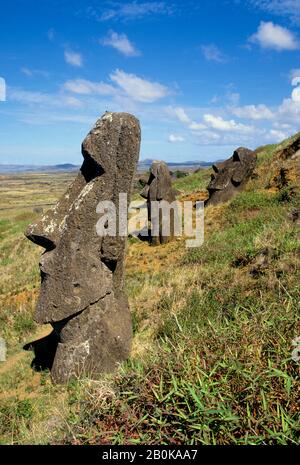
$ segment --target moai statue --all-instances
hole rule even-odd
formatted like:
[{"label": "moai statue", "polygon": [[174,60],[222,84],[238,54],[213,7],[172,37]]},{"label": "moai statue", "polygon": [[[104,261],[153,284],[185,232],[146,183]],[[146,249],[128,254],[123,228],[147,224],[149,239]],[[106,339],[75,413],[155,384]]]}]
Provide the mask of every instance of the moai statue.
[{"label": "moai statue", "polygon": [[119,219],[119,193],[128,194],[128,207],[136,167],[139,156],[140,140],[140,129],[138,120],[128,113],[106,113],[100,118],[82,143],[83,163],[78,175],[54,208],[45,213],[39,222],[30,225],[25,234],[32,242],[45,248],[40,260],[41,288],[34,318],[37,323],[43,324],[50,323],[57,335],[58,343],[51,371],[52,379],[58,383],[65,383],[72,377],[84,374],[92,377],[100,373],[113,371],[117,363],[127,358],[130,352],[132,335],[131,318],[127,299],[124,290],[124,261],[126,237],[99,236],[96,227],[99,217],[96,210],[100,201],[112,201],[116,208],[116,224]]},{"label": "moai statue", "polygon": [[257,157],[255,152],[246,148],[239,148],[234,151],[233,156],[224,162],[213,165],[214,174],[212,174],[211,180],[208,186],[209,197],[205,203],[206,206],[228,201],[230,199],[237,193],[243,189],[253,173],[256,163]]},{"label": "moai statue", "polygon": [[[163,212],[162,208],[158,208],[160,202],[164,201],[170,204],[176,200],[175,196],[175,192],[172,187],[171,175],[167,166],[163,161],[153,161],[150,172],[149,180],[141,192],[141,196],[147,200],[148,220],[152,224],[148,231],[148,240],[151,245],[155,246],[168,243],[174,239],[174,227],[176,219],[176,207],[166,211],[168,218],[163,218]],[[169,234],[164,235],[163,224],[169,221],[170,228]]]}]

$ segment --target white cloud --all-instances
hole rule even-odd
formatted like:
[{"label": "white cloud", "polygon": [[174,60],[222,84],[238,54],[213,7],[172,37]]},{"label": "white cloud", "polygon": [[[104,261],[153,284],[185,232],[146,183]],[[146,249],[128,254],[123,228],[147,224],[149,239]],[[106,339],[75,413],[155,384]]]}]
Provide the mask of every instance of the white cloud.
[{"label": "white cloud", "polygon": [[236,105],[239,103],[240,99],[240,94],[237,92],[227,92],[226,97],[230,104],[235,106]]},{"label": "white cloud", "polygon": [[186,139],[182,136],[178,134],[170,134],[168,138],[168,141],[171,143],[173,143],[184,142],[185,140]]},{"label": "white cloud", "polygon": [[292,82],[294,78],[299,78],[300,76],[300,67],[299,69],[295,68],[297,69],[292,69],[290,72],[290,78]]},{"label": "white cloud", "polygon": [[288,136],[288,134],[280,130],[272,129],[267,133],[266,138],[271,140],[274,142],[280,142],[287,138]]},{"label": "white cloud", "polygon": [[149,15],[166,14],[171,14],[173,8],[165,2],[161,1],[141,2],[134,1],[125,3],[117,2],[114,3],[112,8],[107,9],[103,11],[99,17],[96,11],[90,9],[90,13],[95,16],[101,21],[116,20],[130,20],[139,19]]},{"label": "white cloud", "polygon": [[74,123],[89,126],[93,124],[97,118],[97,115],[90,115],[78,114],[78,112],[74,112],[70,114],[51,112],[47,111],[47,112],[26,113],[19,115],[19,120],[27,124],[40,126],[58,123]]},{"label": "white cloud", "polygon": [[228,59],[220,50],[215,44],[209,44],[207,45],[202,45],[201,48],[203,54],[206,60],[211,61],[213,61],[219,63],[224,63],[228,61]]},{"label": "white cloud", "polygon": [[[300,103],[300,87],[298,87],[292,91],[292,93],[291,97],[293,102]],[[300,79],[297,81],[293,81],[298,83],[296,84],[300,84]]]},{"label": "white cloud", "polygon": [[187,114],[185,110],[181,107],[174,107],[170,106],[166,108],[166,110],[167,114],[177,119],[182,123],[188,126],[188,128],[195,131],[205,129],[206,127],[204,124],[193,121]]},{"label": "white cloud", "polygon": [[32,77],[33,75],[33,73],[29,68],[23,67],[22,66],[21,71],[22,73],[29,77]]},{"label": "white cloud", "polygon": [[284,122],[291,121],[295,124],[300,124],[300,79],[295,76],[292,80],[292,84],[295,88],[292,92],[290,98],[284,99],[282,103],[279,107],[277,113],[277,117],[280,121],[284,120]]},{"label": "white cloud", "polygon": [[241,107],[237,107],[233,108],[232,113],[236,116],[240,118],[254,120],[268,120],[273,119],[274,115],[272,111],[265,105],[264,104],[260,104],[258,105],[248,105]]},{"label": "white cloud", "polygon": [[117,91],[114,87],[108,84],[101,82],[93,82],[88,80],[82,79],[75,79],[73,80],[69,80],[64,83],[64,89],[65,89],[76,94],[83,94],[88,95],[92,94],[107,95],[112,95]]},{"label": "white cloud", "polygon": [[113,31],[110,31],[108,37],[105,38],[100,41],[101,44],[105,46],[109,46],[114,48],[124,55],[130,57],[137,56],[141,55],[140,51],[135,48],[134,44],[132,44],[126,35],[127,34],[119,34]]},{"label": "white cloud", "polygon": [[53,103],[53,99],[51,95],[46,93],[29,91],[24,90],[20,89],[15,89],[9,88],[8,98],[9,100],[13,100],[21,103],[38,104],[51,104],[52,101]]},{"label": "white cloud", "polygon": [[196,131],[205,129],[207,127],[204,124],[200,123],[198,123],[193,121],[188,125],[189,129]]},{"label": "white cloud", "polygon": [[110,79],[116,84],[113,85],[102,82],[95,82],[83,79],[79,79],[69,80],[64,83],[63,89],[75,94],[88,95],[97,95],[110,96],[114,97],[114,101],[119,103],[123,107],[122,101],[129,108],[132,102],[152,103],[164,97],[168,94],[168,89],[164,86],[156,82],[152,82],[141,78],[133,74],[128,74],[120,70],[116,70],[114,73],[110,74]]},{"label": "white cloud", "polygon": [[38,75],[44,77],[49,77],[49,73],[47,71],[36,69],[31,69],[27,67],[22,67],[21,70],[21,72],[25,75],[29,77],[33,77],[36,75]]},{"label": "white cloud", "polygon": [[82,102],[74,97],[67,96],[62,94],[53,94],[38,92],[29,91],[21,89],[13,88],[9,88],[8,99],[15,101],[19,103],[33,105],[41,107],[43,106],[54,107],[78,107],[82,106]]},{"label": "white cloud", "polygon": [[83,62],[82,55],[79,53],[78,53],[71,51],[65,51],[64,54],[65,59],[66,63],[76,67],[81,67],[83,66]]},{"label": "white cloud", "polygon": [[294,77],[293,76],[292,82],[292,86],[296,86],[300,84],[300,72],[299,75]]},{"label": "white cloud", "polygon": [[199,133],[194,133],[194,135],[198,144],[203,145],[219,145],[221,141],[221,135],[217,133],[210,130],[206,130]]},{"label": "white cloud", "polygon": [[300,122],[300,73],[295,70],[291,74],[292,85],[295,89],[292,89],[290,97],[284,98],[280,104],[271,108],[263,104],[255,105],[248,105],[241,107],[237,107],[229,108],[230,112],[237,117],[258,122],[264,120],[269,123],[271,127],[259,125],[255,129],[255,131],[263,131],[262,135],[267,141],[272,140],[281,140],[299,130]]},{"label": "white cloud", "polygon": [[0,102],[5,101],[6,101],[6,83],[4,79],[5,78],[0,77]]},{"label": "white cloud", "polygon": [[300,22],[300,5],[299,0],[248,0],[252,5],[270,13],[276,14],[280,16],[285,16],[298,23]]},{"label": "white cloud", "polygon": [[147,103],[151,103],[164,97],[168,94],[168,88],[159,83],[149,81],[133,74],[129,74],[117,69],[114,73],[110,74],[110,79],[114,82],[130,97],[135,101]]},{"label": "white cloud", "polygon": [[64,96],[63,99],[66,105],[72,107],[76,108],[84,106],[83,105],[83,104],[80,100],[75,97],[71,96]]},{"label": "white cloud", "polygon": [[207,125],[216,130],[227,132],[231,132],[248,133],[253,131],[253,128],[249,126],[244,125],[240,123],[238,123],[233,120],[225,120],[221,117],[219,116],[215,116],[211,114],[205,114],[203,118],[205,122]]},{"label": "white cloud", "polygon": [[181,122],[185,124],[189,124],[192,122],[190,118],[188,116],[185,111],[182,107],[173,107],[171,106],[166,108],[166,111],[170,116],[175,117]]},{"label": "white cloud", "polygon": [[263,48],[269,49],[273,49],[278,51],[289,50],[295,50],[299,48],[299,43],[295,35],[289,30],[281,26],[277,25],[272,22],[261,22],[256,33],[250,37],[250,41],[258,44]]}]

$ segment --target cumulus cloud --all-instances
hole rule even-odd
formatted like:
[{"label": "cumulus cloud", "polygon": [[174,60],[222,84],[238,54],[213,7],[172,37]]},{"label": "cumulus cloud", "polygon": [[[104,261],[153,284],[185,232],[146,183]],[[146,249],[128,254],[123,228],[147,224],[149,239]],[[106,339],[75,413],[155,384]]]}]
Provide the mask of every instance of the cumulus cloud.
[{"label": "cumulus cloud", "polygon": [[120,101],[120,99],[129,99],[133,101],[145,103],[152,103],[164,97],[168,94],[168,88],[159,83],[150,81],[137,76],[133,74],[129,74],[121,70],[117,69],[116,71],[110,74],[110,78],[114,85],[108,84],[104,82],[95,82],[83,79],[79,79],[69,80],[64,83],[63,88],[68,91],[73,93],[86,95],[97,94],[105,96],[112,96]]},{"label": "cumulus cloud", "polygon": [[279,51],[288,50],[295,50],[299,48],[299,43],[297,38],[293,32],[288,29],[281,26],[277,25],[272,22],[261,22],[256,33],[251,36],[249,40],[251,42],[259,44],[262,48],[267,49],[271,49]]},{"label": "cumulus cloud", "polygon": [[170,134],[168,138],[168,141],[171,143],[173,143],[184,142],[185,140],[186,139],[182,136],[178,134]]},{"label": "cumulus cloud", "polygon": [[67,49],[64,53],[65,61],[72,66],[77,67],[81,67],[83,66],[83,62],[82,55],[79,53],[78,53],[71,51],[67,51]]},{"label": "cumulus cloud", "polygon": [[92,94],[107,95],[113,95],[115,92],[115,88],[108,84],[101,82],[95,82],[83,79],[75,79],[73,80],[69,80],[64,83],[64,89],[65,89],[76,94],[81,94],[88,95]]},{"label": "cumulus cloud", "polygon": [[[225,119],[220,116],[209,113],[203,113],[201,122],[196,122],[190,117],[185,109],[181,107],[174,107],[170,106],[165,109],[168,116],[174,118],[185,126],[190,132],[197,144],[206,145],[228,145],[235,144],[240,145],[243,143],[248,144],[252,141],[253,134],[260,134],[263,132],[257,128],[243,124],[232,119]],[[202,113],[203,109],[198,109],[197,112]],[[195,108],[191,110],[195,113]]]},{"label": "cumulus cloud", "polygon": [[236,116],[240,118],[254,120],[268,120],[273,119],[274,115],[272,111],[265,105],[264,104],[260,104],[258,105],[248,105],[241,107],[237,107],[233,108],[232,113]]},{"label": "cumulus cloud", "polygon": [[108,37],[105,38],[99,41],[104,46],[109,46],[114,48],[120,52],[122,54],[129,57],[137,56],[141,55],[140,51],[136,49],[136,48],[133,43],[132,44],[126,35],[127,34],[119,34],[113,31],[110,31]]},{"label": "cumulus cloud", "polygon": [[297,124],[299,127],[300,121],[300,77],[295,76],[292,80],[292,85],[295,87],[291,93],[291,97],[284,99],[280,106],[278,108],[276,114],[276,120],[281,123],[289,123],[293,125]]},{"label": "cumulus cloud", "polygon": [[110,79],[114,82],[130,97],[135,101],[147,103],[151,103],[164,97],[168,94],[168,88],[159,83],[150,81],[139,77],[133,74],[130,74],[118,69],[114,73],[110,74]]},{"label": "cumulus cloud", "polygon": [[202,123],[198,123],[193,121],[189,124],[188,128],[194,131],[202,130],[206,128],[206,126]]},{"label": "cumulus cloud", "polygon": [[231,132],[248,133],[253,131],[253,128],[237,122],[233,120],[225,120],[221,117],[219,116],[215,116],[211,114],[205,114],[203,118],[206,124],[210,127],[216,130],[227,132]]},{"label": "cumulus cloud", "polygon": [[169,116],[174,117],[179,121],[184,124],[187,125],[189,129],[194,130],[201,130],[207,128],[204,124],[193,121],[187,114],[185,110],[181,107],[174,107],[170,106],[166,108],[166,112]]},{"label": "cumulus cloud", "polygon": [[296,85],[298,85],[300,77],[300,69],[293,69],[290,74],[291,80],[293,86]]},{"label": "cumulus cloud", "polygon": [[228,57],[225,56],[215,44],[209,44],[207,45],[203,45],[201,46],[201,50],[204,56],[207,61],[212,61],[218,63],[224,63],[228,61]]},{"label": "cumulus cloud", "polygon": [[275,107],[270,108],[263,104],[257,105],[247,105],[243,107],[238,107],[230,108],[231,113],[240,118],[255,121],[264,120],[270,123],[271,127],[267,127],[257,126],[255,129],[255,134],[260,134],[261,138],[268,142],[272,141],[277,142],[282,140],[296,132],[298,130],[300,123],[300,71],[298,74],[295,69],[291,74],[292,78],[291,82],[294,89],[292,89],[290,97],[284,98],[280,104]]}]

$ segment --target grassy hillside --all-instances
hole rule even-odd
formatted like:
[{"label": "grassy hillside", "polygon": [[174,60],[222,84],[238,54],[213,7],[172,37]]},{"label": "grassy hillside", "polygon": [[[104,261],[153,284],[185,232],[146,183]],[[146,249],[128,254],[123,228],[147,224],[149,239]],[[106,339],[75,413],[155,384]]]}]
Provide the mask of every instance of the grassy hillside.
[{"label": "grassy hillside", "polygon": [[[300,393],[299,364],[291,359],[292,341],[300,335],[299,301],[300,275],[300,246],[299,227],[288,218],[288,213],[300,206],[300,167],[297,161],[280,161],[277,156],[278,146],[273,145],[259,149],[256,176],[249,182],[246,190],[226,204],[206,209],[204,246],[186,250],[183,238],[164,246],[153,248],[144,243],[129,241],[127,254],[126,279],[133,319],[134,333],[132,356],[116,373],[95,381],[79,379],[64,387],[52,386],[47,372],[36,373],[30,369],[31,353],[22,351],[22,345],[45,334],[49,329],[36,327],[31,318],[38,290],[38,259],[40,251],[23,238],[22,230],[37,214],[31,210],[3,213],[0,223],[0,272],[1,334],[8,342],[9,356],[7,362],[0,364],[0,435],[2,443],[135,444],[300,444]],[[185,199],[203,199],[211,170],[204,170],[176,181],[175,185]],[[278,174],[284,163],[286,183]]]}]

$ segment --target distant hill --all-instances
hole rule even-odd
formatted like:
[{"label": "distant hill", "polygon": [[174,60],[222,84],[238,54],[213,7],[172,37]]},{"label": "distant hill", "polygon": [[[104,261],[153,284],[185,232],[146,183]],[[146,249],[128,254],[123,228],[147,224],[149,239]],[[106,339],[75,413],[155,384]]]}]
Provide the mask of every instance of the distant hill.
[{"label": "distant hill", "polygon": [[[66,171],[64,172],[74,171],[78,170],[81,166],[68,163],[52,165],[45,165],[5,164],[0,164],[0,174],[10,174],[30,172],[55,172]],[[208,167],[217,162],[222,160],[218,160],[214,162],[210,161],[193,161],[171,162],[166,162],[170,168],[195,169],[201,167]],[[139,171],[144,171],[149,169],[154,159],[147,159],[139,161],[138,168]]]},{"label": "distant hill", "polygon": [[[193,161],[171,162],[166,162],[169,167],[169,168],[194,169],[202,167],[209,167],[213,164],[223,160],[211,161],[201,161],[195,160],[197,161]],[[149,169],[154,159],[146,159],[140,161],[138,167],[139,170],[145,170]]]},{"label": "distant hill", "polygon": [[67,163],[63,164],[53,165],[26,165],[0,164],[0,174],[22,173],[27,172],[45,172],[68,171],[74,171],[80,168],[79,166]]}]

